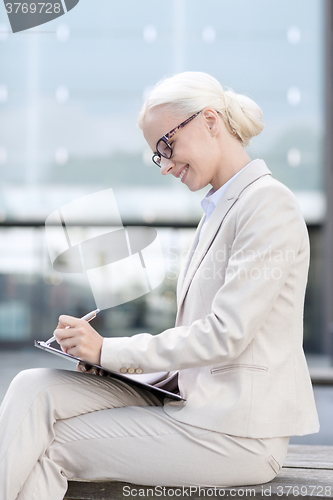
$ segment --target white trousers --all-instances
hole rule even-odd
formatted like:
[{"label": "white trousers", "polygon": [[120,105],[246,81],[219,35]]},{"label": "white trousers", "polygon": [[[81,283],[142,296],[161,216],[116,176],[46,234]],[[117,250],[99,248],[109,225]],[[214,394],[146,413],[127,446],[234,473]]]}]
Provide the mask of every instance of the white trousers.
[{"label": "white trousers", "polygon": [[67,479],[75,477],[85,479],[107,478],[141,485],[176,486],[238,486],[264,483],[273,479],[281,467],[286,455],[289,437],[262,439],[243,438],[210,431],[178,422],[167,415],[158,399],[147,391],[133,388],[120,381],[88,374],[62,370],[42,369],[34,369],[21,372],[12,382],[0,408],[0,500],[62,500],[67,490]]}]

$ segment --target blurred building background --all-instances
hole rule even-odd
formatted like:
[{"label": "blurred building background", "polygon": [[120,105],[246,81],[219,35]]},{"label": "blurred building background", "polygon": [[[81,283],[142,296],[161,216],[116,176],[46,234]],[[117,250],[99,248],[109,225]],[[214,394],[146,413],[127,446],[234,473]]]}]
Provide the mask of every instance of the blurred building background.
[{"label": "blurred building background", "polygon": [[[162,176],[151,160],[151,153],[136,125],[136,119],[147,90],[162,77],[186,70],[206,71],[216,77],[223,85],[253,98],[263,109],[266,128],[249,146],[249,156],[263,158],[275,177],[292,189],[297,197],[308,227],[312,250],[309,280],[306,297],[304,346],[310,364],[331,367],[333,354],[331,336],[327,329],[325,311],[325,267],[323,263],[323,229],[326,211],[325,179],[326,69],[326,23],[328,2],[321,0],[255,0],[205,0],[172,0],[167,4],[161,0],[144,0],[100,1],[81,0],[77,6],[64,16],[34,29],[12,35],[4,6],[0,8],[0,349],[30,347],[34,338],[45,339],[51,336],[59,314],[82,315],[95,308],[94,298],[85,275],[65,275],[52,270],[45,239],[44,222],[46,217],[65,203],[109,187],[113,189],[124,225],[149,224],[157,228],[162,245],[166,264],[166,277],[162,285],[148,295],[101,313],[94,322],[94,327],[104,335],[131,335],[141,331],[156,333],[173,325],[176,310],[175,289],[179,267],[201,215],[200,201],[206,192],[193,193],[171,176]],[[320,399],[333,402],[332,390],[328,388]]]}]

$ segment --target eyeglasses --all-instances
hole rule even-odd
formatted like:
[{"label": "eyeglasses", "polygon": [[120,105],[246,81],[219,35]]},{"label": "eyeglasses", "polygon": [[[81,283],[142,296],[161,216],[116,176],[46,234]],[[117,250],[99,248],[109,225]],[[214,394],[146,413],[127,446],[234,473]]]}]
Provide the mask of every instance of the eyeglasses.
[{"label": "eyeglasses", "polygon": [[167,140],[172,138],[178,130],[182,128],[197,116],[202,110],[195,114],[190,117],[161,138],[158,141],[156,145],[156,153],[154,153],[152,157],[152,161],[159,167],[161,167],[161,157],[169,159],[171,158],[173,153],[172,148]]}]

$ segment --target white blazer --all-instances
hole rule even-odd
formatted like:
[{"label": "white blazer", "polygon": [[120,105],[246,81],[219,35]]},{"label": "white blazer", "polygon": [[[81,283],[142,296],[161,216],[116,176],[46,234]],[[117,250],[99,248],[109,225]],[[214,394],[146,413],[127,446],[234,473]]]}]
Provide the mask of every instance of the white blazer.
[{"label": "white blazer", "polygon": [[186,260],[178,282],[178,310],[176,326],[155,336],[145,333],[129,337],[104,339],[101,360],[102,366],[113,370],[142,368],[143,373],[179,370],[179,388],[186,402],[167,400],[164,409],[167,414],[179,421],[210,430],[243,437],[262,438],[308,434],[318,432],[319,425],[311,383],[302,347],[303,327],[303,308],[309,261],[309,242],[306,226],[293,193],[274,178],[263,161],[257,159],[236,177],[222,197],[206,226],[198,243],[198,236],[205,217],[202,218]]}]

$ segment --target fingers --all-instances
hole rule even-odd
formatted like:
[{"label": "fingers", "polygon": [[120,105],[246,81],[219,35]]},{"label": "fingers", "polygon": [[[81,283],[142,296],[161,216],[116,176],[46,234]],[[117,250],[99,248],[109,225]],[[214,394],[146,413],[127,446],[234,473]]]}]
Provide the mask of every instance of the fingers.
[{"label": "fingers", "polygon": [[108,373],[101,369],[99,369],[88,364],[87,363],[79,362],[76,367],[77,371],[81,372],[82,373],[87,373],[106,377],[108,374]]},{"label": "fingers", "polygon": [[[56,336],[58,343],[62,343],[63,339],[70,339],[74,337],[79,333],[83,333],[92,328],[87,322],[81,319],[63,315],[59,317],[59,322],[54,332],[54,336]],[[66,347],[70,347],[68,344]]]},{"label": "fingers", "polygon": [[88,364],[81,361],[77,363],[76,368],[77,371],[85,373],[91,369],[91,365]]},{"label": "fingers", "polygon": [[[59,345],[64,338],[73,337],[73,332],[69,331],[71,327],[69,323],[74,324],[74,320],[76,325],[80,320],[77,318],[63,315],[59,317],[58,324],[56,328],[53,333]],[[65,349],[61,349],[64,350],[65,352]],[[62,344],[61,347],[63,347]]]},{"label": "fingers", "polygon": [[61,315],[59,318],[57,329],[62,329],[68,327],[72,328],[77,326],[84,321],[79,318],[76,318],[71,316],[65,315]]},{"label": "fingers", "polygon": [[86,371],[83,372],[86,373],[95,375],[99,375],[99,369],[95,367],[93,367],[89,365],[87,365],[87,367]]},{"label": "fingers", "polygon": [[54,334],[63,351],[74,356],[82,359],[89,363],[96,364],[100,364],[100,359],[103,340],[102,336],[97,333],[87,321],[69,316],[63,315],[59,317],[58,327],[54,332]]}]

